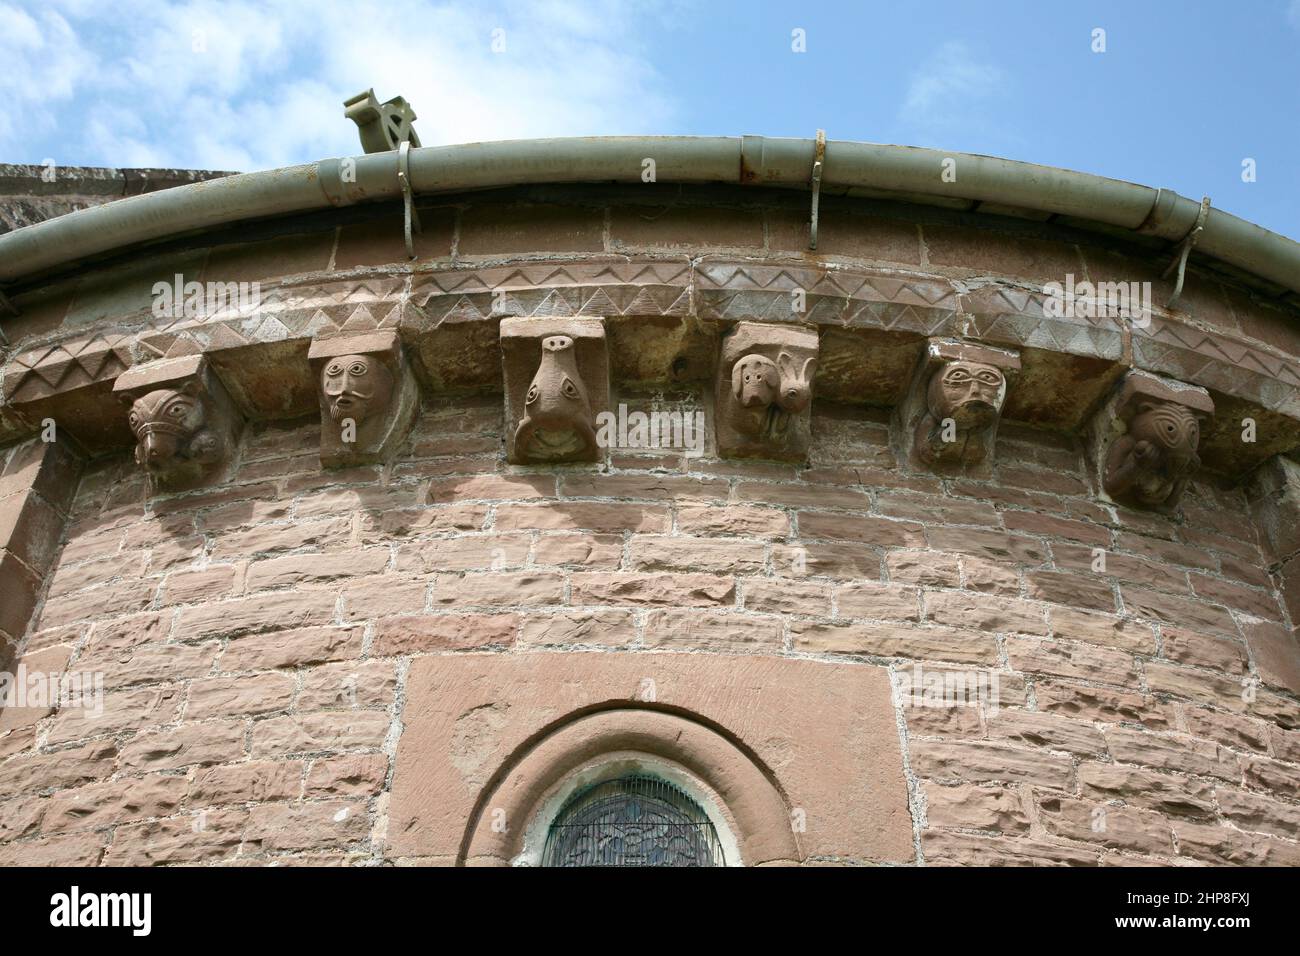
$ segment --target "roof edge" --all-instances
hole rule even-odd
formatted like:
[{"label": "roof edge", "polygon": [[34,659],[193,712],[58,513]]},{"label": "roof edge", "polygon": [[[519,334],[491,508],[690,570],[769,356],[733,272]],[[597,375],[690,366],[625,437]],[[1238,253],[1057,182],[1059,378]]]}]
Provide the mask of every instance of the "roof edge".
[{"label": "roof edge", "polygon": [[[0,237],[0,283],[13,284],[109,252],[238,221],[289,215],[330,207],[401,198],[396,150],[224,177],[130,197],[28,226]],[[652,167],[654,182],[811,187],[817,144],[814,139],[744,137],[600,137],[502,141],[409,149],[410,182],[415,194],[428,195],[515,185],[596,182],[642,183]],[[1116,227],[1180,244],[1196,226],[1201,204],[1174,192],[1069,170],[992,157],[914,147],[830,140],[826,143],[820,185],[827,190],[869,189],[913,201],[924,196],[1029,210]],[[1197,252],[1300,294],[1300,243],[1221,210],[1209,208],[1196,244]]]}]

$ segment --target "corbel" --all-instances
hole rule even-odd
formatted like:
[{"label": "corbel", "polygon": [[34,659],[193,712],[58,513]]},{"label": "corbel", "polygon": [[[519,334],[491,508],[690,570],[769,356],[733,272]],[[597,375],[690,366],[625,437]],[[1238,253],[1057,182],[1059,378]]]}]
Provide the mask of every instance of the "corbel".
[{"label": "corbel", "polygon": [[231,460],[242,426],[242,419],[221,382],[202,355],[190,355],[134,366],[119,375],[112,391],[129,406],[128,423],[136,439],[135,460],[145,470],[155,491],[185,490],[219,476]]},{"label": "corbel", "polygon": [[998,424],[1008,390],[1022,369],[1018,351],[944,338],[929,339],[903,402],[899,407],[899,434],[905,457],[915,467],[983,474],[991,468]]},{"label": "corbel", "polygon": [[1094,418],[1089,430],[1091,458],[1097,470],[1098,483],[1108,501],[1165,512],[1175,511],[1188,482],[1200,465],[1198,450],[1201,425],[1214,415],[1214,403],[1206,389],[1138,370],[1129,370]]},{"label": "corbel", "polygon": [[752,457],[794,461],[804,460],[808,452],[813,379],[817,368],[819,341],[817,332],[799,327],[740,321],[723,341],[715,388],[715,416],[719,455],[730,457]]},{"label": "corbel", "polygon": [[352,334],[334,335],[312,341],[308,356],[316,379],[321,419],[320,461],[325,468],[340,468],[386,461],[407,434],[419,403],[418,389],[395,329],[385,329]]},{"label": "corbel", "polygon": [[503,319],[500,328],[505,394],[507,459],[515,464],[537,464],[596,461],[603,457],[596,433],[597,416],[610,410],[609,359],[603,319],[595,318],[535,318],[515,317]]}]

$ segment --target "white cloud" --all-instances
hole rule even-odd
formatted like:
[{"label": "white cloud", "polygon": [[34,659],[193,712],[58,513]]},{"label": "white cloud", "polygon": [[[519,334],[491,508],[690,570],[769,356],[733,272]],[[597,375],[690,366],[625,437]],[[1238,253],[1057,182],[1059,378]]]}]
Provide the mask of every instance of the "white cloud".
[{"label": "white cloud", "polygon": [[[123,166],[142,165],[237,169],[267,168],[361,151],[355,128],[343,115],[342,100],[371,86],[382,100],[401,93],[420,115],[416,127],[424,145],[508,138],[649,132],[671,125],[675,108],[638,40],[640,18],[654,15],[653,6],[605,0],[507,0],[498,10],[405,0],[357,0],[335,6],[307,0],[288,0],[274,5],[242,0],[180,0],[162,5],[133,0],[106,5],[66,0],[32,10],[0,5],[0,88],[14,122],[0,121],[0,156],[11,161],[37,161],[54,148],[57,162]],[[493,28],[504,29],[505,51],[492,52]]]},{"label": "white cloud", "polygon": [[962,41],[950,41],[941,45],[938,50],[917,68],[911,77],[900,112],[902,119],[916,128],[932,132],[950,128],[969,121],[982,103],[999,94],[1007,83],[1007,74],[995,64],[980,62]]}]

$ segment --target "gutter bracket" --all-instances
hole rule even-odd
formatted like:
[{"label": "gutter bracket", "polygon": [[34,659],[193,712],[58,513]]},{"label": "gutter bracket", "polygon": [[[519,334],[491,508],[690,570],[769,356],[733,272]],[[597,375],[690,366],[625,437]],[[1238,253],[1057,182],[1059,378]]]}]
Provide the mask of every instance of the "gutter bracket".
[{"label": "gutter bracket", "polygon": [[398,166],[397,175],[403,198],[404,208],[404,235],[407,257],[412,260],[416,258],[413,240],[413,232],[422,232],[421,224],[413,203],[413,193],[410,181],[409,168],[409,152],[411,144],[409,140],[402,140],[398,147]]},{"label": "gutter bracket", "polygon": [[1204,228],[1210,206],[1210,197],[1204,195],[1194,224],[1182,241],[1177,258],[1172,261],[1162,274],[1161,278],[1167,278],[1176,268],[1177,276],[1174,290],[1166,303],[1167,308],[1174,308],[1183,291],[1186,264],[1191,250],[1196,243]]},{"label": "gutter bracket", "polygon": [[811,188],[812,192],[811,205],[809,249],[815,250],[817,246],[819,219],[819,207],[820,191],[824,168],[826,141],[825,130],[819,129],[816,134],[815,151],[815,157],[811,173]]}]

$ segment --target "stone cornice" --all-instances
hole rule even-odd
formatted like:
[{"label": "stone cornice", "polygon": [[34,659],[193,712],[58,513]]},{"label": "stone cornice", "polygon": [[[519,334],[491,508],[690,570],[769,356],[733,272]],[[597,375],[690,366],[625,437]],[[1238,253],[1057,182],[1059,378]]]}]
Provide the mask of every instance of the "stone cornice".
[{"label": "stone cornice", "polygon": [[[1267,457],[1300,445],[1300,362],[1278,350],[1155,307],[1145,328],[1119,318],[1051,315],[1046,294],[1024,281],[952,278],[923,270],[771,257],[606,254],[522,259],[470,267],[435,263],[293,276],[261,282],[261,301],[252,309],[229,307],[206,316],[155,317],[146,296],[87,327],[63,324],[44,335],[12,343],[3,367],[5,404],[0,409],[0,442],[34,433],[43,418],[52,417],[94,452],[130,446],[130,432],[108,420],[102,397],[128,365],[204,353],[245,416],[276,419],[305,414],[317,406],[307,349],[314,337],[395,328],[413,359],[414,371],[426,392],[501,389],[498,323],[507,316],[597,316],[606,318],[613,386],[688,385],[706,388],[713,378],[719,334],[743,319],[816,327],[822,340],[815,396],[833,401],[894,406],[902,397],[927,337],[948,337],[1022,351],[1023,373],[1003,412],[1004,418],[1077,431],[1127,368],[1137,368],[1208,389],[1229,400],[1201,441],[1207,468],[1236,477]],[[1258,441],[1246,447],[1239,440],[1241,417],[1257,418]]]}]

